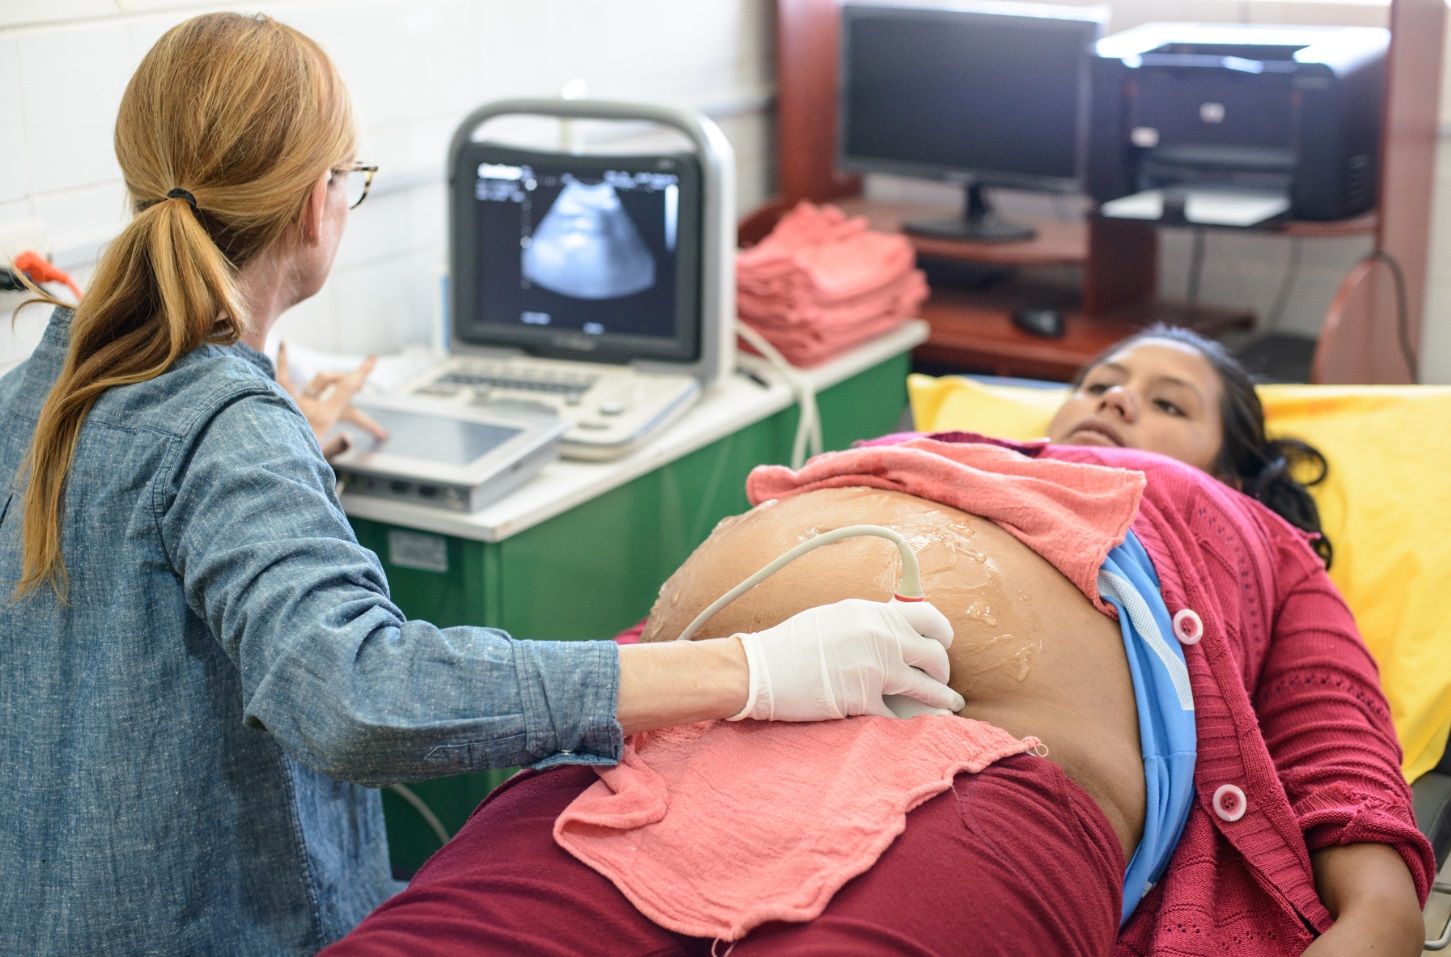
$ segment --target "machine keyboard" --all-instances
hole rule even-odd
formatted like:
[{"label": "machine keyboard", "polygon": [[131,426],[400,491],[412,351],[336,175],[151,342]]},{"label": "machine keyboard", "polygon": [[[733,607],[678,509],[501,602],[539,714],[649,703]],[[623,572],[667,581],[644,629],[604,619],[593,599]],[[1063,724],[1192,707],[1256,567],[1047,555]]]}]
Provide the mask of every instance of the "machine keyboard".
[{"label": "machine keyboard", "polygon": [[508,368],[500,366],[451,371],[439,377],[435,382],[466,386],[576,395],[587,392],[599,378],[593,375],[514,367]]},{"label": "machine keyboard", "polygon": [[409,394],[448,403],[547,413],[566,419],[572,427],[561,440],[561,454],[568,458],[608,459],[624,454],[645,438],[682,414],[697,398],[701,389],[695,379],[685,374],[642,373],[632,368],[547,361],[458,357],[403,387]]}]

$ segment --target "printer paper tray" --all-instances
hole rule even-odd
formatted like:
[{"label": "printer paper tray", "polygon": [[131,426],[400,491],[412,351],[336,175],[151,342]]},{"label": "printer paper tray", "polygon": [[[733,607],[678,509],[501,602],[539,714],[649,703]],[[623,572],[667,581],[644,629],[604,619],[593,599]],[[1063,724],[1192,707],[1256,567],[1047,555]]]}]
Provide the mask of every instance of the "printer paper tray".
[{"label": "printer paper tray", "polygon": [[[1264,225],[1284,218],[1289,212],[1290,198],[1280,191],[1235,189],[1222,187],[1204,188],[1181,187],[1168,190],[1153,189],[1105,202],[1100,205],[1099,212],[1103,217],[1166,222],[1176,224],[1249,228]],[[1171,215],[1167,220],[1164,215],[1166,193],[1183,197],[1183,219]]]}]

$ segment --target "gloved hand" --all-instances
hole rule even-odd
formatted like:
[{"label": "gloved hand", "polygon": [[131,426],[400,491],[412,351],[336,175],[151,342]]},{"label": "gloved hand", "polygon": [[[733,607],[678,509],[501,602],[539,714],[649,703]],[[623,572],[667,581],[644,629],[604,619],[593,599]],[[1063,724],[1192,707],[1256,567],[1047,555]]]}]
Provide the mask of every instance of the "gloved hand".
[{"label": "gloved hand", "polygon": [[749,718],[768,720],[813,721],[865,714],[893,716],[882,696],[905,694],[935,709],[961,710],[963,698],[944,684],[949,674],[947,651],[953,637],[951,626],[943,615],[927,602],[884,602],[852,599],[810,609],[761,632],[738,635],[746,652],[751,686],[745,708],[730,720]]}]

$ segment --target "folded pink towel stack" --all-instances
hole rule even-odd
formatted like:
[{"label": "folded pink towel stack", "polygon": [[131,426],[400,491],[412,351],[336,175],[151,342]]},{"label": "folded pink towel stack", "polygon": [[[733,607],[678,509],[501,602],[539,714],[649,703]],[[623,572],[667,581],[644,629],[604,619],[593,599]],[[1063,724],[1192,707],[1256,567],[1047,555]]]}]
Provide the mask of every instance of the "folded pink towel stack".
[{"label": "folded pink towel stack", "polygon": [[793,366],[815,365],[859,343],[890,330],[915,314],[929,292],[923,273],[914,267],[915,251],[903,236],[872,231],[863,217],[848,218],[839,208],[799,203],[760,244],[738,253],[736,262],[737,306],[740,318],[761,333]]}]

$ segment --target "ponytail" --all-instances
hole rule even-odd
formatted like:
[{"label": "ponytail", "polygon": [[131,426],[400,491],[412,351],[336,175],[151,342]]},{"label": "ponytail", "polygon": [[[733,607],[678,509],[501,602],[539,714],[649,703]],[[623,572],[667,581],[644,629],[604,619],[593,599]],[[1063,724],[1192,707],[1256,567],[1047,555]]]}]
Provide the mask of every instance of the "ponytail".
[{"label": "ponytail", "polygon": [[350,103],[333,65],[311,39],[266,17],[221,13],[198,16],[169,30],[144,58],[123,97],[115,134],[116,150],[136,216],[107,247],[71,323],[70,344],[62,369],[40,412],[33,441],[22,466],[21,575],[13,597],[21,598],[48,584],[64,602],[68,583],[61,545],[66,482],[85,418],[105,390],[155,379],[201,344],[234,344],[250,330],[236,282],[238,269],[278,240],[302,210],[320,175],[352,154],[354,134]]},{"label": "ponytail", "polygon": [[168,199],[142,210],[107,248],[88,291],[72,318],[70,347],[61,371],[41,410],[33,442],[21,470],[28,479],[22,496],[21,573],[15,596],[23,597],[45,583],[64,600],[68,588],[59,535],[64,490],[81,427],[97,398],[109,388],[146,381],[162,374],[181,356],[206,342],[230,343],[238,340],[244,320],[233,281],[232,269],[185,203]]}]

